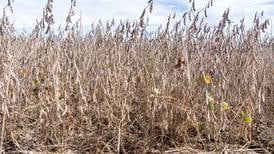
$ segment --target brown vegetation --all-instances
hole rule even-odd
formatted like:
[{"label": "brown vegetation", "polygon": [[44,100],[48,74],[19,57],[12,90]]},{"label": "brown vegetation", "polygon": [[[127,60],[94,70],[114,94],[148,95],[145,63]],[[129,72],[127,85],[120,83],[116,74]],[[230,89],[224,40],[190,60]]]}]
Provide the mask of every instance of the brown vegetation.
[{"label": "brown vegetation", "polygon": [[266,152],[273,150],[274,89],[273,42],[272,37],[263,37],[262,33],[267,29],[268,21],[260,21],[262,15],[258,14],[254,17],[254,25],[249,29],[245,29],[243,22],[230,28],[229,9],[224,12],[223,19],[217,27],[211,27],[202,21],[211,2],[204,10],[195,11],[194,1],[192,9],[185,14],[181,20],[170,26],[171,15],[166,27],[155,32],[153,36],[146,35],[144,17],[147,11],[152,11],[152,0],[138,20],[134,23],[122,22],[116,28],[111,21],[106,26],[99,24],[91,29],[90,33],[83,35],[76,25],[71,25],[70,19],[74,5],[72,0],[72,7],[67,19],[66,31],[53,32],[51,27],[54,23],[51,11],[52,1],[49,1],[44,13],[44,17],[30,35],[15,35],[12,27],[5,16],[1,19],[0,30],[0,97],[1,107],[0,111],[1,149],[7,152],[32,150],[34,151],[65,152],[69,150],[81,153],[88,152],[126,152],[157,153],[164,152],[171,153],[176,151],[194,153],[198,151],[212,151],[217,153],[241,148],[246,149],[255,147]]}]

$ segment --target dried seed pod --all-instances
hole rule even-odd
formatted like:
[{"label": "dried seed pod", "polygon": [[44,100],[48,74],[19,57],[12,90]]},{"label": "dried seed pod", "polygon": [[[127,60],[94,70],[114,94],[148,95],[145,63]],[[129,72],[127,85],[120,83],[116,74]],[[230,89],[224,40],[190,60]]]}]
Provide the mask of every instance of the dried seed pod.
[{"label": "dried seed pod", "polygon": [[184,65],[186,64],[184,57],[180,57],[177,61],[177,63],[174,67],[175,69],[179,69]]},{"label": "dried seed pod", "polygon": [[192,21],[191,14],[189,12],[188,15],[189,21]]},{"label": "dried seed pod", "polygon": [[151,14],[153,10],[153,2],[154,1],[150,0],[149,4],[150,2],[149,11]]},{"label": "dried seed pod", "polygon": [[205,17],[209,17],[207,15],[207,9],[204,9],[204,13]]},{"label": "dried seed pod", "polygon": [[194,11],[196,11],[195,6],[195,0],[193,0],[192,5],[193,12]]}]

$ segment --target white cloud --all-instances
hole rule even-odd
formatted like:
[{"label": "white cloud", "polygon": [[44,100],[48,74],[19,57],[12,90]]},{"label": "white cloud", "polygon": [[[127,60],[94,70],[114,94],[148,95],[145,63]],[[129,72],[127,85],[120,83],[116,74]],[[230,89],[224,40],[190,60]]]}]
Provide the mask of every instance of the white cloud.
[{"label": "white cloud", "polygon": [[[258,12],[264,11],[265,18],[267,18],[274,19],[274,12],[272,11],[274,8],[274,1],[272,0],[214,0],[213,3],[213,7],[209,8],[208,11],[208,16],[209,16],[207,20],[211,23],[214,24],[218,23],[218,22],[222,17],[223,12],[228,8],[230,8],[230,16],[231,20],[237,23],[240,22],[238,21],[244,17],[245,17],[247,25],[251,23],[250,22],[254,16],[256,12],[260,13]],[[195,0],[196,4],[198,10],[205,7],[208,1],[206,0]],[[187,3],[184,4],[189,7],[191,6]]]},{"label": "white cloud", "polygon": [[[77,0],[77,14],[76,18],[78,18],[81,11],[83,26],[88,27],[91,23],[100,19],[104,21],[113,19],[120,20],[127,20],[125,19],[133,20],[137,19],[141,14],[148,0]],[[214,0],[214,6],[208,10],[208,21],[212,24],[216,23],[221,19],[223,11],[230,6],[231,12],[231,19],[237,23],[240,19],[244,17],[249,21],[256,11],[265,11],[265,16],[273,18],[274,14],[272,11],[274,8],[274,4],[273,0]],[[41,17],[43,8],[46,4],[47,0],[14,0],[14,8],[15,14],[11,16],[15,21],[15,27],[19,29],[24,28],[29,28],[34,27],[36,20]],[[154,0],[154,8],[153,13],[149,15],[150,20],[149,25],[157,25],[165,23],[170,13],[175,12],[181,16],[183,12],[190,7],[188,0]],[[64,25],[66,16],[69,9],[70,1],[66,0],[54,0],[54,17],[56,22],[56,26]],[[208,0],[195,0],[197,9],[204,7]],[[6,0],[0,1],[0,6],[5,6]]]}]

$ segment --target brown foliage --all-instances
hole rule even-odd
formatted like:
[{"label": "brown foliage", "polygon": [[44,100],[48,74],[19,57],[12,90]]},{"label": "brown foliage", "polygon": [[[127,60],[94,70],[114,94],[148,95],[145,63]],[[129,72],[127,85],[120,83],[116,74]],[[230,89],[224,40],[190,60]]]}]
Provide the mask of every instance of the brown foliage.
[{"label": "brown foliage", "polygon": [[[270,151],[273,146],[273,132],[269,131],[273,128],[274,77],[273,52],[273,38],[266,38],[263,42],[261,34],[267,28],[268,22],[260,22],[260,15],[255,15],[254,24],[250,29],[245,29],[243,23],[228,30],[226,25],[230,24],[228,16],[229,10],[224,11],[223,19],[217,27],[209,27],[195,10],[193,1],[193,8],[183,16],[182,21],[178,21],[172,30],[170,26],[170,16],[165,29],[159,29],[152,38],[145,34],[145,27],[144,16],[147,8],[152,11],[152,0],[139,19],[135,23],[123,22],[117,27],[109,23],[105,26],[100,24],[92,29],[90,33],[84,35],[75,29],[69,29],[74,4],[72,0],[72,6],[68,15],[66,32],[61,30],[59,35],[52,32],[53,16],[51,12],[53,0],[48,2],[43,18],[31,35],[15,35],[8,29],[11,27],[4,16],[0,25],[0,102],[1,146],[6,152],[15,150],[19,151],[30,150],[40,151],[63,152],[70,150],[78,152],[162,152],[171,148],[185,147],[190,144],[192,148],[223,152],[230,145],[259,144],[261,148]],[[209,91],[214,95],[216,106],[213,111],[208,111],[208,103],[205,94]],[[251,124],[244,123],[241,118],[241,111],[248,113],[253,119]],[[211,74],[213,83],[207,85],[203,80],[204,74]],[[219,105],[224,101],[232,107],[224,112]],[[41,26],[43,22],[47,22],[47,28]],[[207,6],[202,12],[206,15]],[[186,147],[180,152],[186,152]],[[184,27],[179,23],[184,22]]]}]

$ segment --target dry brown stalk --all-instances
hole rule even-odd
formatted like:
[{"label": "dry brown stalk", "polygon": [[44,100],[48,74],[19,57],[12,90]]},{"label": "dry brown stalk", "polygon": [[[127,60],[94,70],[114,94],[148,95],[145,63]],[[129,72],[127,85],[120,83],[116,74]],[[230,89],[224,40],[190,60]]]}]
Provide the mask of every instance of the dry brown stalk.
[{"label": "dry brown stalk", "polygon": [[[254,24],[249,28],[245,26],[243,18],[238,25],[233,25],[229,19],[229,9],[225,11],[219,25],[212,27],[204,19],[207,15],[207,9],[213,5],[211,0],[203,10],[196,10],[194,0],[190,0],[192,8],[182,16],[181,20],[173,22],[175,18],[175,13],[169,16],[165,27],[160,27],[151,35],[147,34],[147,23],[144,18],[152,12],[153,1],[149,0],[141,16],[134,22],[125,21],[117,22],[113,21],[93,23],[90,32],[85,34],[81,33],[81,21],[74,22],[70,19],[75,14],[76,1],[72,0],[70,9],[66,19],[66,29],[59,29],[58,33],[53,33],[53,0],[48,0],[43,16],[30,35],[14,35],[13,26],[5,15],[0,20],[0,120],[0,150],[5,152],[22,151],[65,153],[71,152],[82,153],[169,153],[180,152],[184,153],[207,152],[249,151],[262,150],[267,153],[273,150],[274,79],[273,50],[273,38],[267,37],[263,39],[263,35],[269,25],[269,20],[262,21],[262,13],[254,15]],[[8,1],[8,6],[12,7],[12,1]]]}]

